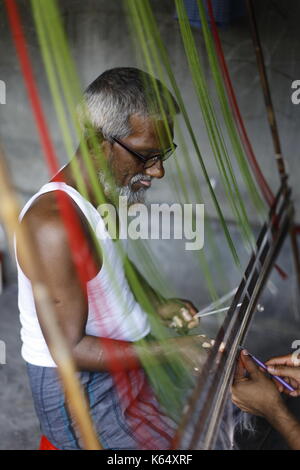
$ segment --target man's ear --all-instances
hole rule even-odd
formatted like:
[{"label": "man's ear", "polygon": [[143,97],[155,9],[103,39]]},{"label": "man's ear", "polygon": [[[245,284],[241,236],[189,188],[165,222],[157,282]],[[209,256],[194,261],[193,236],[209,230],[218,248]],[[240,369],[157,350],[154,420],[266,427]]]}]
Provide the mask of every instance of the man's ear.
[{"label": "man's ear", "polygon": [[88,148],[91,159],[96,163],[100,161],[101,162],[104,158],[107,162],[108,161],[111,153],[111,143],[108,141],[104,139],[99,139],[95,140],[94,138],[89,138],[85,140]]},{"label": "man's ear", "polygon": [[90,153],[92,159],[96,168],[104,170],[108,164],[110,160],[112,151],[112,146],[110,142],[106,140],[102,140],[101,142],[97,141],[97,149],[93,148]]},{"label": "man's ear", "polygon": [[108,160],[111,154],[112,148],[112,143],[107,140],[103,140],[100,144],[100,148],[104,157]]}]

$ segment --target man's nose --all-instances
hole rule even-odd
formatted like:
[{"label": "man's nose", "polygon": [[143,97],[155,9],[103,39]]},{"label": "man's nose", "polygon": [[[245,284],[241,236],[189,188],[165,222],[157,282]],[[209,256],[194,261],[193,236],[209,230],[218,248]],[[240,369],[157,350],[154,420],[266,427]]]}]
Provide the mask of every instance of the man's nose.
[{"label": "man's nose", "polygon": [[158,160],[157,162],[150,167],[145,169],[145,173],[153,178],[157,178],[159,179],[163,177],[164,177],[165,172],[162,161]]}]

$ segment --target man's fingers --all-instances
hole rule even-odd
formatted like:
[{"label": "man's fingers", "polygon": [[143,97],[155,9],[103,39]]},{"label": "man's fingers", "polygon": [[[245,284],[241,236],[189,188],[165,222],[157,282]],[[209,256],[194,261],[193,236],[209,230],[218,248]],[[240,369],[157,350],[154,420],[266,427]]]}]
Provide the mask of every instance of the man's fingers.
[{"label": "man's fingers", "polygon": [[192,312],[196,309],[193,309],[193,310],[183,307],[179,310],[182,319],[187,325],[188,329],[191,329],[197,327],[199,324],[199,319],[194,317],[194,313]]},{"label": "man's fingers", "polygon": [[258,368],[253,361],[246,350],[242,350],[241,353],[240,357],[243,364],[245,368],[250,375],[256,374],[259,370]]},{"label": "man's fingers", "polygon": [[174,315],[171,322],[169,324],[170,327],[173,328],[182,328],[184,326],[183,321],[178,315]]},{"label": "man's fingers", "polygon": [[193,318],[191,314],[187,308],[183,307],[179,310],[181,316],[185,322],[190,322]]},{"label": "man's fingers", "polygon": [[289,355],[280,356],[269,359],[266,363],[267,366],[280,365],[293,366],[292,357],[292,355],[291,354],[287,354]]},{"label": "man's fingers", "polygon": [[188,329],[191,329],[197,327],[199,324],[199,320],[200,319],[196,318],[192,320],[188,323],[188,326],[187,324]]},{"label": "man's fingers", "polygon": [[184,303],[186,307],[187,308],[189,313],[193,316],[197,314],[198,312],[198,311],[194,305],[190,302],[188,301],[184,301]]},{"label": "man's fingers", "polygon": [[278,365],[273,365],[269,366],[268,364],[268,372],[273,375],[277,375],[282,377],[293,378],[297,381],[300,375],[299,372],[295,367],[291,367]]},{"label": "man's fingers", "polygon": [[284,393],[289,395],[295,397],[300,395],[300,371],[299,367],[295,367],[293,360],[293,354],[273,358],[266,362],[266,364],[268,367],[268,372],[273,375],[277,375],[282,377],[295,389],[295,392],[289,392],[284,386],[283,391]]},{"label": "man's fingers", "polygon": [[291,378],[288,380],[290,380],[290,384],[293,388],[298,389],[300,386],[299,381],[298,383],[295,379]]},{"label": "man's fingers", "polygon": [[244,378],[245,377],[245,373],[246,371],[242,361],[240,357],[239,357],[235,371],[234,377],[234,381],[238,381]]},{"label": "man's fingers", "polygon": [[292,386],[295,390],[293,393],[284,386],[280,384],[277,380],[273,379],[272,379],[280,393],[283,393],[289,396],[291,396],[295,397],[300,395],[300,391],[299,384],[294,380],[290,378],[285,377],[284,380]]}]

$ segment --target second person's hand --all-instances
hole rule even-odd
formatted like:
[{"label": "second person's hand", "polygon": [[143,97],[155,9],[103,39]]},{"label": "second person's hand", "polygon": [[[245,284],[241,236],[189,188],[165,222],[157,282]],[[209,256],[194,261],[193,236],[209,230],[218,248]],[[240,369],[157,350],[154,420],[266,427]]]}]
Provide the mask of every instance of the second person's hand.
[{"label": "second person's hand", "polygon": [[281,377],[292,386],[296,390],[293,392],[291,392],[282,385],[276,381],[274,381],[279,391],[287,394],[294,397],[300,396],[300,367],[298,361],[295,360],[293,354],[287,354],[289,355],[275,357],[267,361],[266,364],[268,368],[268,372],[272,375],[277,375]]}]

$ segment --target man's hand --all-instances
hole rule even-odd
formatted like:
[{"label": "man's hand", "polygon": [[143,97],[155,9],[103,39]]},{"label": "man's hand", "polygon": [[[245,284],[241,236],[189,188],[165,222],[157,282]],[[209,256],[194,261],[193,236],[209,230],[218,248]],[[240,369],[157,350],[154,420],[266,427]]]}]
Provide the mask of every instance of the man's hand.
[{"label": "man's hand", "polygon": [[277,375],[281,377],[292,386],[296,390],[293,392],[291,392],[285,387],[275,380],[274,382],[276,385],[278,390],[287,394],[294,397],[300,396],[300,370],[299,359],[295,358],[294,353],[287,355],[283,356],[275,357],[267,361],[266,364],[268,367],[268,372],[273,375]]},{"label": "man's hand", "polygon": [[232,388],[232,400],[234,404],[244,411],[255,415],[270,419],[274,413],[276,414],[280,408],[284,407],[284,404],[277,389],[272,380],[268,379],[265,375],[254,363],[245,350],[243,350],[240,356],[237,367]]},{"label": "man's hand", "polygon": [[191,335],[187,336],[184,336],[173,338],[166,340],[164,344],[166,357],[169,356],[170,360],[173,355],[180,356],[186,366],[191,368],[194,371],[192,372],[197,374],[201,371],[204,364],[208,357],[209,351],[212,346],[211,341],[204,335]]},{"label": "man's hand", "polygon": [[169,327],[176,328],[178,331],[185,332],[199,325],[199,319],[195,317],[197,310],[195,306],[189,301],[184,299],[169,299],[157,308],[158,313],[165,322]]},{"label": "man's hand", "polygon": [[[296,450],[300,450],[300,427],[299,423],[286,407],[273,381],[267,378],[264,374],[253,362],[251,358],[247,356],[247,352],[243,350],[240,356],[237,367],[234,382],[232,388],[232,401],[241,409],[246,412],[261,416],[267,419],[270,423],[284,438],[291,449]],[[274,358],[267,363],[273,362],[278,365],[278,361],[284,364],[288,364],[286,367],[290,368],[291,356],[284,356],[284,358]],[[245,371],[249,375],[245,378]]]}]

